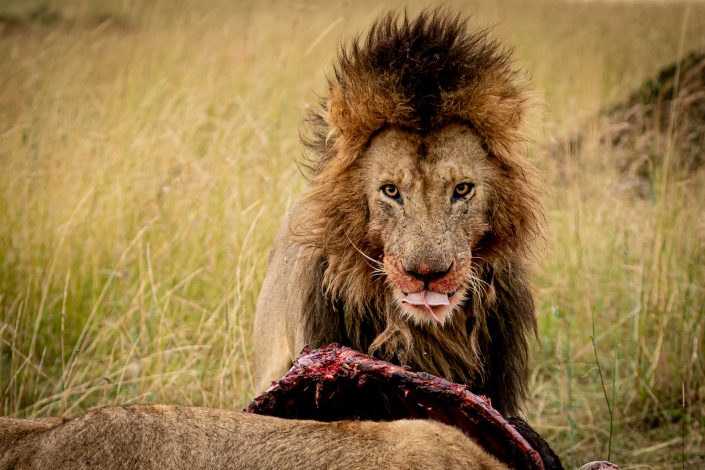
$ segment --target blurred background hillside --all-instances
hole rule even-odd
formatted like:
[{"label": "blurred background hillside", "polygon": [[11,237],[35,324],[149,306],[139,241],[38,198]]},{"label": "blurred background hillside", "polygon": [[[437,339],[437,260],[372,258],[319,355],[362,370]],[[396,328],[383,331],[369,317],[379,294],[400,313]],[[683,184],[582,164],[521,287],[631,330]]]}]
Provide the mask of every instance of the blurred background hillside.
[{"label": "blurred background hillside", "polygon": [[[223,0],[77,1],[0,0],[0,413],[26,418],[79,412],[98,405],[150,402],[241,408],[252,396],[251,343],[253,307],[265,272],[270,243],[286,209],[305,184],[294,162],[303,154],[297,132],[306,107],[325,91],[325,76],[341,42],[366,29],[376,17],[400,4],[371,1],[227,1]],[[532,397],[526,415],[569,465],[607,457],[627,468],[705,468],[705,61],[705,3],[650,2],[468,1],[444,3],[471,16],[474,27],[492,27],[494,37],[515,50],[516,64],[531,78],[539,105],[530,123],[529,155],[544,177],[549,241],[537,260],[536,279],[540,333],[533,352]],[[410,13],[432,4],[409,1]]]}]

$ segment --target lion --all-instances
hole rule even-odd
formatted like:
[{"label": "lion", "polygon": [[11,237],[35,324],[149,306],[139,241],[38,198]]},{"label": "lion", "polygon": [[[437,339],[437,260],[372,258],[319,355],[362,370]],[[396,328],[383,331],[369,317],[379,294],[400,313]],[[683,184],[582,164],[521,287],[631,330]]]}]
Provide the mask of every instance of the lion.
[{"label": "lion", "polygon": [[325,422],[284,419],[219,409],[156,405],[135,405],[99,408],[75,419],[47,418],[39,420],[0,419],[0,469],[73,469],[92,468],[129,469],[204,469],[220,468],[243,469],[308,469],[315,468],[338,469],[363,468],[445,469],[451,468],[480,469],[508,469],[457,429],[434,421],[420,420],[403,420],[387,422],[355,421]]},{"label": "lion", "polygon": [[376,22],[366,37],[341,50],[329,82],[329,92],[309,113],[302,136],[308,151],[309,185],[289,212],[274,241],[267,272],[257,303],[254,325],[256,388],[262,391],[285,372],[304,345],[313,348],[336,342],[383,359],[469,386],[476,393],[488,396],[494,407],[505,416],[519,413],[528,394],[528,340],[538,332],[528,271],[536,242],[542,238],[543,214],[535,169],[524,155],[522,125],[530,103],[527,85],[513,66],[510,53],[489,38],[487,31],[469,31],[466,19],[434,9],[412,19],[389,14]]}]

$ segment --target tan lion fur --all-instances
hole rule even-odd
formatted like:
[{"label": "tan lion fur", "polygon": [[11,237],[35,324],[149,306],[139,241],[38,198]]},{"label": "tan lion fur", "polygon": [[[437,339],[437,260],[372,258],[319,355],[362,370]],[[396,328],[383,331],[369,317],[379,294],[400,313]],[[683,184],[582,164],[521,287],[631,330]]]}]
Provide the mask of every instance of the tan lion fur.
[{"label": "tan lion fur", "polygon": [[23,420],[0,418],[0,469],[71,469],[94,468],[119,469],[317,469],[387,468],[408,469],[503,469],[508,468],[485,452],[459,430],[437,422],[420,420],[405,420],[381,423],[360,421],[326,423],[313,421],[292,420],[214,409],[154,405],[100,408],[75,419]]},{"label": "tan lion fur", "polygon": [[[255,322],[255,363],[260,391],[282,375],[304,344],[313,347],[335,342],[469,386],[477,393],[488,395],[502,414],[517,414],[528,392],[528,340],[536,331],[533,301],[526,272],[533,242],[541,236],[542,213],[534,170],[523,155],[521,127],[528,97],[508,54],[482,32],[468,32],[466,21],[435,10],[411,19],[388,15],[376,23],[365,40],[358,40],[340,53],[327,97],[310,114],[304,136],[310,152],[310,185],[288,216],[275,241],[268,273],[259,298]],[[421,311],[401,304],[402,292],[416,292],[421,284],[405,271],[407,265],[440,271],[451,265],[445,277],[428,285],[436,292],[448,292],[452,306],[436,309],[440,324],[434,324]],[[471,182],[476,190],[467,200],[450,202],[454,184]],[[405,200],[395,205],[379,193],[386,183],[396,184]]]}]

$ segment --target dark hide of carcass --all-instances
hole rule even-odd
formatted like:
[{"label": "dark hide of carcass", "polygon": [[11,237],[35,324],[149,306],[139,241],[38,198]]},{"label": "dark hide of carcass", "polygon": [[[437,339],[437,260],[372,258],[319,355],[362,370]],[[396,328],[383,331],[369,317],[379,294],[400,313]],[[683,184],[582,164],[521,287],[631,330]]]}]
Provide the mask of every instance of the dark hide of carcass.
[{"label": "dark hide of carcass", "polygon": [[488,398],[471,393],[466,386],[450,382],[427,373],[417,372],[376,359],[349,348],[330,345],[312,351],[304,350],[288,373],[263,394],[256,398],[245,408],[245,412],[281,417],[324,421],[355,420],[433,419],[459,428],[487,451],[505,463],[517,469],[562,469],[560,461],[543,439],[520,418],[506,419],[492,407]]}]

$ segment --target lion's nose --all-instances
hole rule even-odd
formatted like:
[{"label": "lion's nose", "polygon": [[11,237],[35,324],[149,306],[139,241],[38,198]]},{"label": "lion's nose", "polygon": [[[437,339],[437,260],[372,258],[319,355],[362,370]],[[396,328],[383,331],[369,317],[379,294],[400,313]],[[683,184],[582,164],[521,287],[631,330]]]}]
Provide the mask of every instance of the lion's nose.
[{"label": "lion's nose", "polygon": [[442,267],[430,267],[426,265],[422,265],[418,267],[414,266],[404,266],[406,273],[422,281],[427,285],[431,282],[443,278],[447,274],[448,274],[452,267],[452,263]]}]

